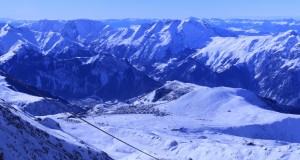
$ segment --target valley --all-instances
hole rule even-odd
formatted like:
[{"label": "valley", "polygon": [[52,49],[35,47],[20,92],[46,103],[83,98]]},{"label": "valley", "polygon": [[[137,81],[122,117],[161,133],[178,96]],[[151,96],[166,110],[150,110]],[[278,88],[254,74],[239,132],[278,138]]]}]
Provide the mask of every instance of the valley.
[{"label": "valley", "polygon": [[296,20],[201,19],[191,17],[183,20],[165,19],[147,19],[99,20],[78,19],[74,20],[0,21],[0,136],[4,140],[0,145],[0,151],[6,159],[17,159],[21,157],[28,159],[106,159],[177,159],[298,159],[300,155],[300,115],[300,40],[299,31],[300,21]]}]

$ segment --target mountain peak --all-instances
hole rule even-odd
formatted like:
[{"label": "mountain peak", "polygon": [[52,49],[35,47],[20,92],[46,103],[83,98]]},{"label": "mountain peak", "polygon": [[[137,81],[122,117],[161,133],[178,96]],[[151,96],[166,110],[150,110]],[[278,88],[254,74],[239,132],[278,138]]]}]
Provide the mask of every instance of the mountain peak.
[{"label": "mountain peak", "polygon": [[91,20],[83,19],[78,19],[76,20],[71,20],[66,22],[62,28],[60,32],[66,37],[70,38],[72,40],[79,40],[80,43],[85,43],[83,44],[89,43],[96,39],[97,39],[102,35],[100,34],[104,31],[110,30],[108,28],[107,30],[107,25],[100,21]]},{"label": "mountain peak", "polygon": [[281,42],[288,39],[297,37],[299,35],[297,31],[295,30],[288,30],[288,31],[280,33],[276,36],[275,37],[275,38],[277,42]]},{"label": "mountain peak", "polygon": [[183,19],[179,27],[181,30],[183,27],[184,26],[193,26],[196,30],[200,29],[198,30],[203,30],[203,29],[207,30],[211,30],[212,26],[207,22],[204,20],[192,17],[189,18],[184,20]]},{"label": "mountain peak", "polygon": [[286,32],[290,35],[298,36],[298,32],[295,30],[290,30]]},{"label": "mountain peak", "polygon": [[197,21],[201,20],[199,18],[195,17],[190,17],[188,18],[186,19],[188,20]]},{"label": "mountain peak", "polygon": [[12,31],[14,28],[13,26],[8,23],[6,23],[5,26],[4,25],[1,29],[1,32],[5,31],[4,32]]}]

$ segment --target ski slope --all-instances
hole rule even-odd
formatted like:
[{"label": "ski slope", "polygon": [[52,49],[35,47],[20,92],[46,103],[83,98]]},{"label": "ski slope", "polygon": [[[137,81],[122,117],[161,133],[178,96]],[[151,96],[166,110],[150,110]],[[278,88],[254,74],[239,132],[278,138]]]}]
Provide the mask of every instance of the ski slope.
[{"label": "ski slope", "polygon": [[[166,116],[156,116],[149,114],[124,114],[102,115],[93,115],[86,117],[87,120],[96,124],[106,131],[159,158],[172,159],[270,159],[298,159],[300,152],[299,147],[300,137],[298,133],[300,132],[300,116],[280,113],[273,111],[261,100],[252,92],[242,89],[237,89],[222,87],[211,88],[181,83],[181,85],[191,86],[195,87],[193,90],[177,99],[166,103],[155,106],[157,108],[170,114]],[[101,149],[116,159],[152,159],[121,143],[74,119],[67,121],[62,114],[49,116],[59,123],[63,131],[75,137],[78,137],[90,145]]]}]

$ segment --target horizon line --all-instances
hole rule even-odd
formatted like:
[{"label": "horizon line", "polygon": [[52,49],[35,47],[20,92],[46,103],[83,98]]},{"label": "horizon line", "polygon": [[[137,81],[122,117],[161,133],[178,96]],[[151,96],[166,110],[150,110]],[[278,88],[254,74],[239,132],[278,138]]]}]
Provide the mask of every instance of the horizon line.
[{"label": "horizon line", "polygon": [[262,16],[254,17],[249,16],[237,17],[220,18],[218,17],[204,17],[198,18],[200,17],[189,16],[191,17],[181,18],[154,18],[156,17],[150,18],[129,18],[131,17],[125,18],[107,18],[103,19],[85,18],[77,18],[67,19],[69,18],[63,19],[53,19],[49,18],[35,19],[18,19],[12,18],[0,17],[0,21],[7,21],[5,22],[14,21],[32,21],[51,20],[65,21],[74,20],[94,20],[99,21],[118,20],[182,20],[191,18],[204,19],[211,19],[230,20],[300,20],[300,17],[290,16],[272,16],[266,17]]}]

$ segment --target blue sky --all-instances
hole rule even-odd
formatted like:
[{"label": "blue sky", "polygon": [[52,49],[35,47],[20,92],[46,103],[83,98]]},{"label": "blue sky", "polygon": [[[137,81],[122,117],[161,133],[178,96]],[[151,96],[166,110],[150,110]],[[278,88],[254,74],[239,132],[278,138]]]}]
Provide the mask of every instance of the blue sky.
[{"label": "blue sky", "polygon": [[208,18],[300,18],[300,13],[299,9],[300,5],[300,0],[0,0],[0,18],[27,19],[27,20],[40,19],[77,19],[81,18],[96,19],[108,19],[131,18],[165,18],[180,19],[189,17]]}]

